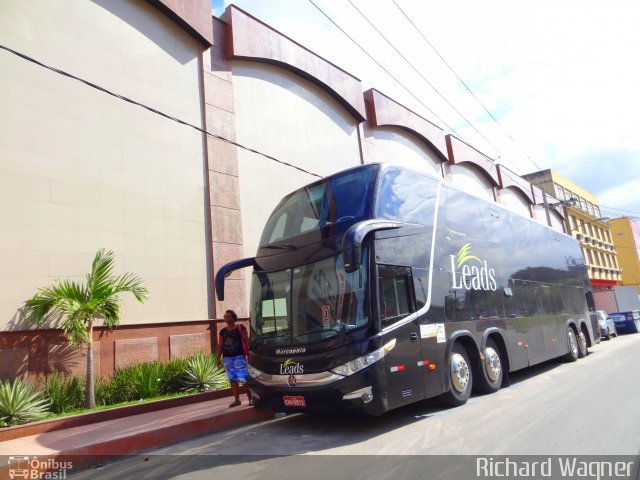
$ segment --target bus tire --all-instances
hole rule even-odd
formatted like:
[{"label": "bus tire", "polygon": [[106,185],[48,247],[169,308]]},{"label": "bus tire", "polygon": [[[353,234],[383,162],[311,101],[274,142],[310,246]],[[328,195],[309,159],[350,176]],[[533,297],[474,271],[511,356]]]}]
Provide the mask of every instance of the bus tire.
[{"label": "bus tire", "polygon": [[569,348],[569,352],[565,356],[566,361],[573,362],[577,361],[579,353],[578,352],[578,341],[575,332],[572,327],[567,327],[567,343]]},{"label": "bus tire", "polygon": [[578,358],[582,358],[586,357],[588,353],[587,348],[587,342],[586,335],[583,329],[581,329],[578,334],[577,336],[578,348]]},{"label": "bus tire", "polygon": [[497,344],[493,339],[489,338],[486,343],[482,362],[480,366],[480,370],[476,384],[480,392],[489,394],[498,391],[501,387],[503,379],[503,364],[501,356],[501,351]]},{"label": "bus tire", "polygon": [[449,357],[448,367],[450,378],[450,386],[449,390],[441,395],[440,400],[447,405],[455,407],[465,404],[470,396],[473,385],[473,378],[471,366],[467,352],[461,343],[456,342],[452,347]]}]

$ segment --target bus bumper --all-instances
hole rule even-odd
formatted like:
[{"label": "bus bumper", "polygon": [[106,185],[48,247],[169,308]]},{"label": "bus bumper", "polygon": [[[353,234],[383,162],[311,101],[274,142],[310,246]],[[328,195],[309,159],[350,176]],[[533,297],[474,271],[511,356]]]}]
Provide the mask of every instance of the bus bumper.
[{"label": "bus bumper", "polygon": [[386,389],[380,382],[375,381],[375,376],[368,372],[360,372],[328,385],[317,387],[308,386],[302,387],[283,387],[265,386],[255,379],[250,379],[249,385],[254,397],[254,405],[258,408],[277,412],[296,413],[337,413],[346,411],[353,412],[359,412],[371,415],[378,415],[387,410]]}]

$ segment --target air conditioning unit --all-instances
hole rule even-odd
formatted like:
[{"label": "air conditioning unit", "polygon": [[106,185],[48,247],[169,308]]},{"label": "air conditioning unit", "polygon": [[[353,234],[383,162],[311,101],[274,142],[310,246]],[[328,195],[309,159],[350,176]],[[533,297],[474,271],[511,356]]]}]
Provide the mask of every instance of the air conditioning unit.
[{"label": "air conditioning unit", "polygon": [[575,236],[577,240],[581,240],[583,237],[583,235],[579,233],[577,234],[575,235],[577,236]]}]

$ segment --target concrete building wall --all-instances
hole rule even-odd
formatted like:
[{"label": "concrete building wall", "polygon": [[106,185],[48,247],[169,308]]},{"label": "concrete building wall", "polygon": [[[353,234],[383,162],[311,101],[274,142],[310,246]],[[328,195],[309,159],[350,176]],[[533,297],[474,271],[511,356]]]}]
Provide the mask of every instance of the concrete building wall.
[{"label": "concrete building wall", "polygon": [[[101,246],[115,251],[117,272],[133,271],[143,277],[152,297],[144,306],[125,298],[122,316],[125,323],[207,319],[203,155],[202,134],[3,51],[0,55],[0,226],[0,330],[22,329],[18,307],[39,288],[51,284],[55,278],[67,276],[81,279],[90,268],[93,255]],[[201,105],[199,59],[201,47],[196,40],[146,1],[75,0],[30,2],[3,0],[0,16],[0,36],[2,43],[20,52],[194,124],[201,125]]]},{"label": "concrete building wall", "polygon": [[450,179],[453,183],[458,185],[467,191],[486,200],[492,201],[494,200],[493,191],[493,186],[489,180],[485,178],[483,174],[473,167],[466,165],[452,165],[451,168]]},{"label": "concrete building wall", "polygon": [[640,227],[637,220],[627,217],[610,220],[612,239],[617,252],[620,267],[622,271],[622,285],[627,286],[636,286],[640,295]]},{"label": "concrete building wall", "polygon": [[[254,62],[234,61],[232,66],[237,140],[242,144],[323,177],[335,172],[360,164],[360,154],[357,122],[337,101],[317,86],[282,68]],[[245,256],[255,256],[263,227],[271,212],[285,195],[298,188],[319,178],[266,158],[255,153],[240,149],[238,153],[240,200],[242,211],[242,231]],[[247,284],[251,281],[247,275]]]},{"label": "concrete building wall", "polygon": [[398,128],[388,127],[380,127],[371,131],[371,135],[367,138],[372,142],[371,154],[371,162],[391,163],[400,165],[420,171],[426,172],[437,177],[442,177],[441,168],[442,161],[428,148],[415,137]]},{"label": "concrete building wall", "polygon": [[[294,165],[299,166],[321,177],[360,164],[360,154],[357,123],[349,113],[331,97],[319,88],[296,75],[278,67],[257,63],[233,61],[233,75],[237,138],[238,142]],[[283,196],[298,188],[319,178],[245,150],[240,150],[238,155],[245,255],[250,256],[255,254],[262,229],[269,215]]]},{"label": "concrete building wall", "polygon": [[[0,39],[17,50],[207,130],[213,135],[206,138],[196,131],[0,51],[0,227],[0,350],[0,377],[43,375],[55,370],[81,374],[86,355],[81,351],[68,356],[60,330],[22,331],[17,308],[39,288],[62,276],[83,277],[97,248],[104,247],[115,250],[117,271],[132,271],[143,277],[152,297],[144,306],[126,299],[123,311],[123,327],[112,333],[98,327],[93,336],[97,374],[107,375],[120,366],[152,359],[165,360],[215,348],[220,318],[227,307],[247,318],[250,274],[237,270],[226,280],[225,301],[217,301],[209,279],[224,263],[255,254],[265,220],[283,196],[317,178],[366,162],[393,162],[444,177],[480,197],[499,202],[530,217],[529,184],[499,168],[493,160],[373,88],[363,93],[361,81],[234,6],[219,19],[210,19],[208,0],[80,0],[28,2],[0,0]],[[234,142],[281,160],[275,161],[230,143]]]},{"label": "concrete building wall", "polygon": [[516,191],[512,189],[507,188],[500,191],[500,203],[510,210],[515,212],[523,216],[527,217],[531,217],[530,204],[523,196]]}]

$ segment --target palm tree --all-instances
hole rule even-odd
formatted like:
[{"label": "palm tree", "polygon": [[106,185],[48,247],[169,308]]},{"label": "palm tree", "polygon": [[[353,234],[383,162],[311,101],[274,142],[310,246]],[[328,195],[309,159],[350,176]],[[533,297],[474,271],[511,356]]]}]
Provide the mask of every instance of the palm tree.
[{"label": "palm tree", "polygon": [[142,279],[130,272],[118,277],[113,276],[113,252],[102,249],[95,254],[91,271],[86,278],[86,283],[78,282],[66,279],[56,280],[53,286],[39,289],[33,297],[25,302],[24,311],[26,320],[40,327],[49,319],[59,324],[71,345],[79,349],[83,345],[87,345],[87,360],[85,402],[85,408],[95,408],[92,337],[94,322],[101,319],[109,329],[117,327],[120,321],[120,301],[118,295],[124,292],[131,292],[141,304],[148,296],[148,290],[142,286]]}]

